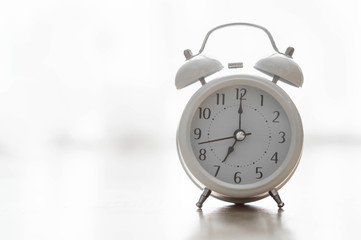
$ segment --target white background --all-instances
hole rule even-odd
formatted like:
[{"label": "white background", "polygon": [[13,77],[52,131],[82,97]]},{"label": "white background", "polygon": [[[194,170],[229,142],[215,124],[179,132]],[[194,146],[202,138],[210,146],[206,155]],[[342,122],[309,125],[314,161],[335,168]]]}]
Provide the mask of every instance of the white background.
[{"label": "white background", "polygon": [[[174,78],[178,69],[184,62],[183,50],[188,48],[197,53],[207,31],[218,25],[231,22],[252,22],[266,27],[272,34],[280,50],[284,51],[289,45],[295,48],[294,59],[302,68],[305,80],[303,88],[297,89],[280,83],[295,102],[303,119],[305,135],[304,156],[294,178],[284,190],[287,200],[298,204],[285,211],[288,231],[272,233],[275,239],[296,237],[304,239],[307,235],[337,237],[356,231],[352,222],[360,217],[360,207],[354,207],[361,198],[357,190],[361,182],[358,172],[361,141],[360,114],[361,94],[360,54],[361,50],[361,6],[357,1],[146,1],[1,1],[0,7],[0,239],[115,239],[164,237],[169,239],[180,225],[187,230],[176,233],[179,239],[209,236],[205,233],[187,231],[200,222],[194,204],[200,193],[181,170],[175,146],[175,133],[180,116],[187,101],[201,84],[195,84],[179,91],[175,89]],[[235,27],[218,31],[212,35],[204,53],[223,61],[224,66],[229,62],[242,61],[246,67],[240,73],[257,73],[251,69],[256,60],[274,53],[265,34],[255,29]],[[274,205],[269,199],[254,204],[268,208],[251,212],[259,224],[265,211],[273,222]],[[211,209],[207,216],[216,221],[219,208],[227,204],[209,199]],[[313,214],[306,214],[298,207],[304,203],[314,206]],[[212,233],[225,237],[223,225]],[[336,206],[349,206],[348,211],[330,209]],[[258,229],[251,236],[262,237],[263,231]],[[305,233],[300,227],[306,227],[311,230]],[[287,223],[297,221],[299,227]],[[195,224],[185,223],[192,218]],[[321,208],[320,214],[314,213]]]}]

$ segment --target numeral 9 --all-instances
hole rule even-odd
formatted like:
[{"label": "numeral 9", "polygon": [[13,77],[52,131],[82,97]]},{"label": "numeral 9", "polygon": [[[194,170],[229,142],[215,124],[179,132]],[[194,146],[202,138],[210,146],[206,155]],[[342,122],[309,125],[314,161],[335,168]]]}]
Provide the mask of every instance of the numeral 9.
[{"label": "numeral 9", "polygon": [[201,129],[199,128],[195,128],[194,131],[194,133],[197,137],[194,138],[197,140],[201,138]]}]

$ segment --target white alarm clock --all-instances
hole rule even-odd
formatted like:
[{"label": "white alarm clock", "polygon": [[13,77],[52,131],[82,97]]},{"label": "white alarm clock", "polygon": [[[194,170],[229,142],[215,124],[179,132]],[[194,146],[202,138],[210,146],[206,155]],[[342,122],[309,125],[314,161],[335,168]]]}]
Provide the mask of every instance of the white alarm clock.
[{"label": "white alarm clock", "polygon": [[[200,208],[209,195],[221,200],[236,203],[245,203],[261,199],[270,195],[274,198],[280,208],[284,205],[279,196],[278,191],[289,179],[295,170],[301,157],[303,141],[303,131],[301,119],[296,107],[285,91],[276,84],[278,80],[296,87],[301,87],[303,83],[303,74],[298,65],[292,60],[293,48],[289,47],[284,54],[279,51],[269,31],[258,25],[247,23],[231,23],[216,27],[208,32],[198,54],[193,55],[189,49],[184,51],[187,61],[177,72],[175,83],[178,90],[198,81],[202,84],[201,88],[192,96],[185,108],[177,132],[177,148],[182,165],[190,178],[203,192],[196,205]],[[257,28],[262,30],[267,34],[276,53],[257,62],[254,68],[272,77],[272,79],[246,74],[228,75],[206,82],[205,78],[221,70],[223,66],[219,61],[200,55],[203,51],[209,36],[215,30],[231,26],[248,26]],[[241,68],[243,63],[229,63],[228,68]]]}]

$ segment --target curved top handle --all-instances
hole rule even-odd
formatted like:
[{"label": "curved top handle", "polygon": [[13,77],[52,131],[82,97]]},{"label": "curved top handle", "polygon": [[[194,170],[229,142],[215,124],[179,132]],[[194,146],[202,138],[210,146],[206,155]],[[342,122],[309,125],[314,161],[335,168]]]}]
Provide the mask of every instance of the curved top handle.
[{"label": "curved top handle", "polygon": [[205,38],[199,51],[196,55],[193,55],[193,57],[198,55],[202,53],[204,49],[208,39],[211,34],[215,31],[222,28],[233,26],[247,26],[257,28],[263,30],[267,35],[271,43],[273,48],[276,52],[281,54],[284,55],[284,54],[279,51],[271,34],[267,29],[261,26],[255,24],[247,23],[231,23],[227,24],[224,24],[216,27],[212,29],[207,33]]}]

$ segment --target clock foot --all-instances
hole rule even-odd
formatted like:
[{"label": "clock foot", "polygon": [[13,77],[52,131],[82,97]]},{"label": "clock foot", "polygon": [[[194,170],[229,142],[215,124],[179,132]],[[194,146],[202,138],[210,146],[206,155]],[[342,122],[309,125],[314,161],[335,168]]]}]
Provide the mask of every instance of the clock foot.
[{"label": "clock foot", "polygon": [[196,204],[196,205],[198,208],[202,208],[203,203],[204,203],[211,193],[211,190],[210,190],[206,188],[204,188],[203,192],[199,199],[199,200]]},{"label": "clock foot", "polygon": [[282,208],[284,205],[284,201],[283,203],[278,193],[277,189],[274,188],[273,190],[269,191],[270,196],[275,200],[278,205],[279,208]]}]

